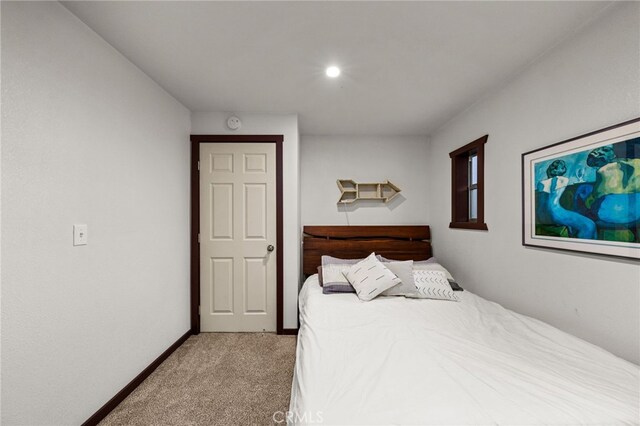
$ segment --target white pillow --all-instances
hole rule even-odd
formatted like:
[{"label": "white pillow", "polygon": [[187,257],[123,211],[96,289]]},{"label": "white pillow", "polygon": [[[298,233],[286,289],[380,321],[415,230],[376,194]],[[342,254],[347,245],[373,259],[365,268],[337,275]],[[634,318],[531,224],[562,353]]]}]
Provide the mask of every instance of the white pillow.
[{"label": "white pillow", "polygon": [[413,266],[414,262],[411,260],[403,261],[383,262],[383,265],[390,269],[401,281],[401,283],[386,290],[381,294],[384,296],[408,296],[416,293],[416,288],[413,277]]},{"label": "white pillow", "polygon": [[400,279],[377,259],[374,252],[362,261],[352,266],[345,275],[348,280],[355,290],[359,298],[364,301],[371,300],[386,290],[402,282]]},{"label": "white pillow", "polygon": [[322,267],[323,282],[331,283],[336,282],[347,284],[348,282],[344,275],[349,269],[354,264],[329,264]]},{"label": "white pillow", "polygon": [[417,289],[417,294],[408,296],[409,297],[457,301],[459,300],[455,293],[450,286],[445,273],[441,271],[431,270],[414,270],[413,273],[414,282]]}]

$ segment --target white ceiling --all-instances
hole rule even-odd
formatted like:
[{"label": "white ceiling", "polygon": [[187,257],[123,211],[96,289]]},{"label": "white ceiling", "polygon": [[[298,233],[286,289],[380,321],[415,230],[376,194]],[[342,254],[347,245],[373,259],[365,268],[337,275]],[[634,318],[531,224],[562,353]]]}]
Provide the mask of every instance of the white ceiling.
[{"label": "white ceiling", "polygon": [[[609,2],[219,2],[64,2],[65,6],[192,111],[298,113],[301,134],[332,134],[427,135],[489,91],[498,87],[542,53],[599,13]],[[336,63],[344,71],[340,78],[331,80],[324,76],[324,67]]]}]

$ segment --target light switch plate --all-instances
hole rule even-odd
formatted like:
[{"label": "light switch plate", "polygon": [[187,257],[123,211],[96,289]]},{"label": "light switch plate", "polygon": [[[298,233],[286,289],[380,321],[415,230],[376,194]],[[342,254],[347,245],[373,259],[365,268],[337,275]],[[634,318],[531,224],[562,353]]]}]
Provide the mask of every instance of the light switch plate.
[{"label": "light switch plate", "polygon": [[88,228],[86,224],[77,224],[73,226],[74,234],[73,242],[74,246],[87,245],[88,243]]}]

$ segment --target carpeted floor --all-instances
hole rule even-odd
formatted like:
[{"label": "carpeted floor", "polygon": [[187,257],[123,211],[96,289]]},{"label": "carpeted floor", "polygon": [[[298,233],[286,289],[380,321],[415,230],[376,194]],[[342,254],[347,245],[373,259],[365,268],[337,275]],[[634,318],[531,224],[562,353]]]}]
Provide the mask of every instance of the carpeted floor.
[{"label": "carpeted floor", "polygon": [[272,416],[278,410],[284,412],[288,409],[295,357],[296,336],[280,336],[268,333],[202,333],[191,337],[179,348],[131,394],[101,422],[101,426],[116,425],[262,425],[274,423]]}]

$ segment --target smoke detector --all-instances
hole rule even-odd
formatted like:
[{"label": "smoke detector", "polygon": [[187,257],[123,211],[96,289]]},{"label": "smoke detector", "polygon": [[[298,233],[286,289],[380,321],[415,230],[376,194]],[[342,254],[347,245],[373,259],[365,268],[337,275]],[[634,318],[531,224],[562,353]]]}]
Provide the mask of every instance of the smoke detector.
[{"label": "smoke detector", "polygon": [[241,120],[237,117],[236,116],[232,116],[227,119],[227,125],[230,130],[239,130],[242,124]]}]

